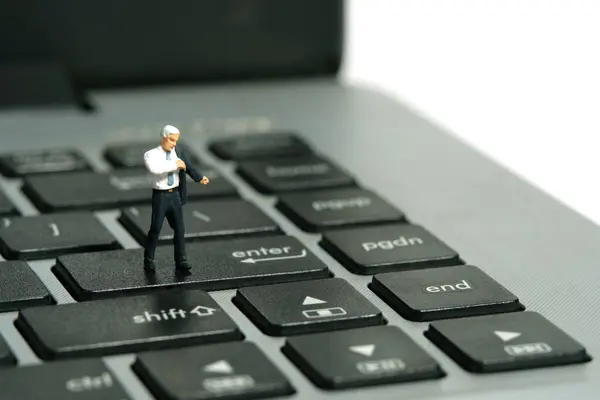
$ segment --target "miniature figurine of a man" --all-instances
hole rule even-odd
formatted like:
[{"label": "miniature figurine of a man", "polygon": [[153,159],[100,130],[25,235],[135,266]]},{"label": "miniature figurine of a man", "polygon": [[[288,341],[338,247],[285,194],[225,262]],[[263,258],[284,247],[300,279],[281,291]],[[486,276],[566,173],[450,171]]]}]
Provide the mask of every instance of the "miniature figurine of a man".
[{"label": "miniature figurine of a man", "polygon": [[147,236],[144,254],[144,269],[151,271],[155,270],[154,254],[165,217],[174,232],[173,244],[175,265],[177,270],[187,270],[191,268],[186,256],[185,243],[185,232],[182,207],[187,200],[186,173],[195,181],[205,185],[209,182],[208,178],[199,174],[189,162],[183,151],[176,152],[175,148],[181,132],[174,126],[166,125],[160,133],[161,139],[160,145],[144,153],[144,163],[152,178],[152,209],[151,224]]}]

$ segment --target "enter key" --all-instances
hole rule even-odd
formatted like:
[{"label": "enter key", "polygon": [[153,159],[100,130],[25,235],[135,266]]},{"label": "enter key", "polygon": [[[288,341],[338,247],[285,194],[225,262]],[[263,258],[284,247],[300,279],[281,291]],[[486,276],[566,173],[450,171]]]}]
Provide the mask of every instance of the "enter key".
[{"label": "enter key", "polygon": [[294,237],[286,236],[267,236],[214,241],[208,245],[203,242],[192,242],[187,245],[187,255],[193,269],[184,278],[173,272],[173,253],[172,246],[158,246],[156,254],[156,271],[150,279],[143,272],[143,249],[126,249],[108,252],[82,253],[58,258],[56,266],[52,270],[77,301],[83,301],[129,294],[151,293],[159,287],[163,288],[182,286],[187,289],[218,290],[234,289],[246,286],[325,278],[331,275],[327,266]]}]

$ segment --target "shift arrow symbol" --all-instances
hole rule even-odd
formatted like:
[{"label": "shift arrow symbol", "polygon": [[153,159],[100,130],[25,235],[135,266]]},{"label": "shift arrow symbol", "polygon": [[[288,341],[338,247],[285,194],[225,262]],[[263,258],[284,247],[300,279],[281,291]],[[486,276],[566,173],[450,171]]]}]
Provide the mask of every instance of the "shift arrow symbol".
[{"label": "shift arrow symbol", "polygon": [[189,312],[200,316],[208,316],[212,315],[217,311],[216,309],[202,306],[198,306]]}]

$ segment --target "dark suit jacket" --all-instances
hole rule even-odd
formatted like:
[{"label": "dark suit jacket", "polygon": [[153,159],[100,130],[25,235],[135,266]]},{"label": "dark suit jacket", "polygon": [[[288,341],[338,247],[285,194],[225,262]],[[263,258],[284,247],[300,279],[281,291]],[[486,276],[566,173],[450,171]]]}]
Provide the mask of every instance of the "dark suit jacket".
[{"label": "dark suit jacket", "polygon": [[203,179],[203,175],[196,170],[191,164],[189,160],[186,156],[183,150],[176,149],[177,155],[186,165],[186,170],[178,170],[179,178],[179,184],[178,188],[181,201],[182,205],[187,203],[187,179],[186,174],[190,176],[196,183]]}]

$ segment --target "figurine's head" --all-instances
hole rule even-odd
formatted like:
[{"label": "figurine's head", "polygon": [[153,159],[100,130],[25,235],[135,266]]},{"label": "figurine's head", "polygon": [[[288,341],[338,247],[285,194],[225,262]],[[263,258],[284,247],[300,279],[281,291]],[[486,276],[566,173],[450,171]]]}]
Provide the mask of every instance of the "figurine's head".
[{"label": "figurine's head", "polygon": [[166,125],[162,130],[160,134],[161,136],[161,145],[165,151],[171,151],[175,147],[178,140],[180,136],[180,131],[175,127],[170,125]]}]

